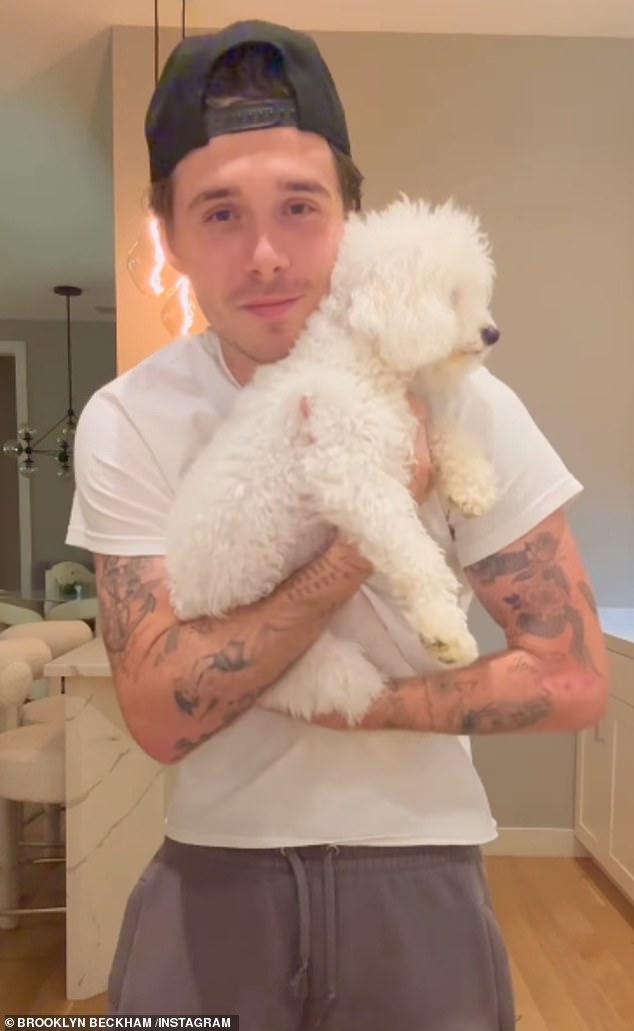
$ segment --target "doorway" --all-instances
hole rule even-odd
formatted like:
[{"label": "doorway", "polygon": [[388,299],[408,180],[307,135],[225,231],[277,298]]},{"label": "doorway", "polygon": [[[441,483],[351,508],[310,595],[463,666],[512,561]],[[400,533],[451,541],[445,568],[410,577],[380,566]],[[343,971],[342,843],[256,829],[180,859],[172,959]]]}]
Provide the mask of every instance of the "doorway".
[{"label": "doorway", "polygon": [[[31,588],[31,527],[29,482],[19,474],[18,463],[11,455],[7,456],[0,453],[0,588],[14,592],[19,591],[27,595]],[[26,347],[24,342],[0,342],[0,447],[5,440],[15,440],[18,425],[27,420]]]}]

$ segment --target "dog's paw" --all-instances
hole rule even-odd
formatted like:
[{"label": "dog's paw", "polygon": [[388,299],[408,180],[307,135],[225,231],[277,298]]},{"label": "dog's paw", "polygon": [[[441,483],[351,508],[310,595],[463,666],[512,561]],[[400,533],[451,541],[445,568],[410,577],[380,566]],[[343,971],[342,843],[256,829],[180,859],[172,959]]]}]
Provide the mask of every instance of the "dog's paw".
[{"label": "dog's paw", "polygon": [[431,639],[420,635],[421,642],[428,653],[444,665],[457,666],[465,666],[471,664],[478,657],[478,647],[472,635],[467,632],[456,638]]},{"label": "dog's paw", "polygon": [[491,509],[498,497],[498,491],[493,470],[479,443],[464,428],[453,423],[445,423],[432,429],[430,436],[430,449],[432,456],[437,486],[451,504],[466,517],[482,515]]},{"label": "dog's paw", "polygon": [[475,517],[480,516],[491,510],[498,498],[498,492],[492,481],[484,479],[480,482],[473,482],[462,484],[448,493],[448,500],[464,517]]},{"label": "dog's paw", "polygon": [[468,665],[478,657],[478,645],[468,629],[465,615],[459,607],[436,604],[430,610],[418,614],[415,623],[420,640],[428,653],[443,664],[460,666]]}]

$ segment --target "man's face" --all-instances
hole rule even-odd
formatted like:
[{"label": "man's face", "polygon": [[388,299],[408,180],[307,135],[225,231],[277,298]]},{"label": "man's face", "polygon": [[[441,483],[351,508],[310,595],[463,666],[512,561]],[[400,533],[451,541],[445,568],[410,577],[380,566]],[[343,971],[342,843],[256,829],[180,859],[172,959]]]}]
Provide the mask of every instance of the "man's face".
[{"label": "man's face", "polygon": [[308,318],[328,290],[345,219],[334,159],[327,142],[318,136],[289,127],[223,135],[187,155],[174,170],[173,219],[167,242],[174,264],[190,278],[201,310],[222,342],[226,361],[239,382],[246,382],[257,364],[273,362],[287,355]]}]

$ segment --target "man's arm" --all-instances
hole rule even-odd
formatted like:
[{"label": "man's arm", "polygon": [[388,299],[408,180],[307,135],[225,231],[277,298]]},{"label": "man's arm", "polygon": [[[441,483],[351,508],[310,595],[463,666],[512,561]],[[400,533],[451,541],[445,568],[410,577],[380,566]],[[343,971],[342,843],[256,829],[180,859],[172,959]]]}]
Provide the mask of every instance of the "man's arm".
[{"label": "man's arm", "polygon": [[[505,634],[508,647],[504,651],[478,659],[468,667],[396,681],[385,690],[359,725],[360,729],[400,728],[451,734],[481,734],[521,731],[576,731],[596,724],[603,714],[607,695],[608,675],[604,641],[590,584],[563,511],[559,509],[517,542],[465,570],[475,593]],[[317,723],[339,729],[344,723],[337,716],[317,719]]]},{"label": "man's arm", "polygon": [[162,763],[176,762],[252,706],[260,694],[315,642],[325,627],[333,611],[355,594],[372,570],[354,548],[338,538],[324,554],[296,572],[264,600],[240,608],[221,619],[208,618],[179,622],[171,605],[165,560],[161,557],[96,556],[97,589],[100,605],[103,636],[122,712],[132,735],[145,751]]}]

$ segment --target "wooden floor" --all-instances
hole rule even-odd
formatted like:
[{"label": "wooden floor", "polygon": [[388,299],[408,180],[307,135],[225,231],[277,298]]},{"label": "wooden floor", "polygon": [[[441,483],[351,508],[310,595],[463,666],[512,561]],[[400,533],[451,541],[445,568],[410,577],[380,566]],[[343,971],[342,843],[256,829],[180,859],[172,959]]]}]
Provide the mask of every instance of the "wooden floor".
[{"label": "wooden floor", "polygon": [[[632,1031],[634,1027],[634,910],[589,860],[562,859],[509,858],[494,856],[487,859],[492,895],[511,956],[516,995],[517,1031]],[[71,1003],[64,999],[64,925],[62,916],[30,917],[16,931],[0,932],[0,1014],[59,1015],[102,1015],[105,1011],[104,996]],[[47,894],[61,893],[61,869],[39,868],[39,881],[48,880]]]}]

